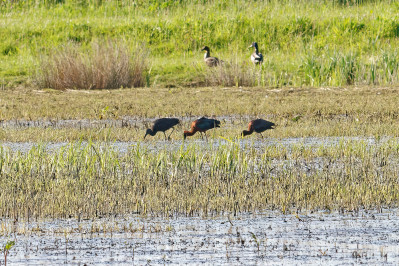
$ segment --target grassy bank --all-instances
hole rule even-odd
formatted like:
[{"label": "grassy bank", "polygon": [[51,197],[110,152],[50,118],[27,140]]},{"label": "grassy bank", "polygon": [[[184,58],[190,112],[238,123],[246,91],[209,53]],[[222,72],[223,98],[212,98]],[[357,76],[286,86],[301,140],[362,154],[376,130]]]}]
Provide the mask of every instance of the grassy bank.
[{"label": "grassy bank", "polygon": [[139,1],[64,1],[13,1],[0,4],[0,81],[3,87],[12,87],[21,82],[28,85],[37,68],[39,58],[49,53],[53,48],[73,42],[78,44],[83,51],[98,39],[122,39],[132,47],[138,43],[145,43],[151,52],[148,74],[150,86],[202,85],[207,83],[200,48],[204,45],[211,46],[212,54],[238,66],[244,73],[252,68],[249,58],[252,51],[246,49],[252,41],[257,41],[265,58],[264,65],[252,86],[323,86],[327,85],[340,86],[348,84],[376,84],[381,85],[398,84],[398,64],[399,25],[397,21],[398,4],[394,1],[221,1]]},{"label": "grassy bank", "polygon": [[107,91],[75,91],[71,90],[64,92],[52,90],[37,90],[24,89],[0,91],[0,113],[3,120],[22,119],[26,120],[55,119],[121,119],[125,116],[141,118],[149,118],[163,116],[228,116],[232,115],[245,116],[262,116],[266,115],[290,119],[298,115],[302,116],[327,118],[339,115],[360,117],[364,115],[374,119],[367,122],[386,121],[393,121],[399,115],[397,107],[399,88],[391,88],[359,87],[339,88],[274,89],[256,88],[220,88],[203,87],[199,88],[149,89],[126,89]]},{"label": "grassy bank", "polygon": [[[274,138],[301,137],[348,136],[398,136],[398,89],[359,88],[352,87],[348,89],[302,89],[222,88],[155,89],[151,88],[104,91],[69,91],[63,92],[48,90],[41,91],[29,90],[0,91],[0,111],[2,119],[0,126],[0,141],[74,141],[78,140],[121,141],[134,141],[141,140],[145,130],[155,118],[168,116],[177,117],[182,120],[182,124],[177,126],[172,139],[181,140],[183,130],[190,128],[190,122],[203,115],[218,118],[222,123],[221,128],[215,131],[216,137],[221,136],[231,138],[238,136],[251,119],[262,118],[272,121],[278,125],[275,129],[267,132],[266,135]],[[158,140],[163,139],[163,135],[159,134],[154,138]],[[192,138],[200,137],[196,135]]]}]

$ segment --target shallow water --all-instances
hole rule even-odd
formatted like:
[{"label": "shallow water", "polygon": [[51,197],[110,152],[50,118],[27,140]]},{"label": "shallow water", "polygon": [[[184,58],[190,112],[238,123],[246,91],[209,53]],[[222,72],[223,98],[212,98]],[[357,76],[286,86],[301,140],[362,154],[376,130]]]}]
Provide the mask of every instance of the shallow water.
[{"label": "shallow water", "polygon": [[[151,118],[131,116],[124,116],[120,119],[52,119],[30,120],[19,119],[9,120],[0,120],[0,128],[8,128],[12,129],[25,128],[53,128],[57,129],[64,128],[77,128],[81,129],[86,128],[105,128],[114,127],[121,128],[125,127],[130,128],[138,128],[142,129],[151,125],[157,118]],[[228,124],[241,123],[248,123],[253,117],[248,116],[230,115],[225,116],[220,116],[212,117]],[[186,116],[184,117],[178,117],[182,123],[189,123],[200,117],[194,116]],[[275,117],[271,116],[266,119],[272,119]]]},{"label": "shallow water", "polygon": [[[396,138],[386,137],[377,139],[373,137],[306,137],[304,138],[285,138],[243,139],[238,142],[241,147],[254,147],[258,149],[269,146],[281,146],[288,147],[296,145],[310,146],[312,147],[337,145],[342,142],[355,141],[362,141],[368,145],[380,145]],[[207,141],[199,139],[195,140],[181,141],[153,141],[137,142],[133,141],[127,142],[122,142],[118,141],[112,142],[98,142],[102,145],[106,145],[121,153],[127,153],[133,146],[138,145],[149,148],[150,150],[171,149],[179,149],[184,142],[185,146],[192,144],[197,144],[205,146],[213,145],[213,148],[230,142],[221,138],[215,138],[215,139]],[[42,146],[49,151],[55,151],[63,147],[68,146],[74,143],[76,144],[79,142],[52,142],[39,144],[36,142],[2,142],[0,146],[7,148],[13,151],[27,152],[36,146]],[[81,145],[87,145],[87,142],[83,141]]]},{"label": "shallow water", "polygon": [[[16,240],[16,245],[12,249],[8,258],[9,265],[54,265],[58,264],[75,265],[92,265],[111,264],[124,265],[189,264],[244,265],[261,264],[274,265],[321,264],[326,263],[334,265],[367,263],[395,265],[399,264],[399,210],[390,210],[342,214],[321,212],[302,214],[297,217],[292,214],[288,215],[272,212],[254,215],[244,214],[234,218],[220,217],[205,219],[197,217],[178,217],[169,219],[155,218],[142,218],[135,216],[80,221],[72,219],[14,223],[0,218],[0,245],[4,244],[7,240]],[[280,145],[289,147],[294,145],[319,146],[336,145],[343,141],[363,141],[368,145],[380,145],[394,138],[335,137],[319,138],[312,138],[263,139],[251,139],[241,140],[240,145],[252,145],[260,149],[267,146]],[[182,145],[181,141],[151,141],[145,142],[125,142],[99,143],[99,145],[108,145],[122,153],[129,151],[132,145],[142,145],[152,149],[177,149]],[[15,151],[27,152],[37,143],[14,143],[8,142],[1,145]],[[197,144],[215,146],[228,143],[226,140],[218,139],[213,141],[191,140],[184,145]],[[43,143],[48,151],[56,151],[71,143]],[[311,168],[316,170],[323,167],[322,158],[316,158]]]},{"label": "shallow water", "polygon": [[[106,219],[101,219],[94,221],[60,220],[44,222],[7,224],[2,231],[8,235],[0,237],[0,241],[4,242],[8,239],[15,240],[17,245],[12,248],[8,259],[11,264],[26,265],[63,264],[87,265],[110,264],[136,265],[151,264],[184,264],[251,265],[255,264],[282,265],[308,264],[319,265],[325,263],[330,265],[341,264],[380,264],[397,265],[399,261],[399,223],[398,210],[384,210],[381,214],[376,211],[344,214],[319,212],[305,215],[283,215],[273,212],[254,215],[246,214],[236,217],[218,217],[209,219],[180,217],[170,219],[129,217]],[[5,228],[16,233],[4,232]]]}]

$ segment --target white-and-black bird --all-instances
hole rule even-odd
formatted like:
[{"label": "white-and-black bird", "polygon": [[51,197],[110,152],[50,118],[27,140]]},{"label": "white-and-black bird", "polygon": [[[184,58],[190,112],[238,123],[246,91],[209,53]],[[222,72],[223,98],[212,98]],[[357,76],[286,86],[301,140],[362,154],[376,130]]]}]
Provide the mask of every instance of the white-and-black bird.
[{"label": "white-and-black bird", "polygon": [[255,49],[254,53],[251,54],[251,61],[256,65],[260,64],[259,65],[263,63],[263,56],[260,52],[259,54],[258,45],[256,42],[253,42],[251,46],[248,47],[248,49],[254,47]]}]

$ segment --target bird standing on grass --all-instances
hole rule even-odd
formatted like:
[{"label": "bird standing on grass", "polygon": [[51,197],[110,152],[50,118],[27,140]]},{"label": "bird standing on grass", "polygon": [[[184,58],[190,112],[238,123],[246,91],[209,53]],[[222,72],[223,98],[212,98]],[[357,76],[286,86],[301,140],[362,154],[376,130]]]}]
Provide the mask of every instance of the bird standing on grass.
[{"label": "bird standing on grass", "polygon": [[251,54],[251,61],[256,65],[260,64],[260,66],[263,62],[263,56],[260,52],[259,54],[258,45],[256,42],[253,42],[248,48],[248,49],[254,47],[255,49],[254,53]]},{"label": "bird standing on grass", "polygon": [[197,131],[201,133],[201,136],[203,132],[207,140],[206,131],[213,128],[220,127],[220,121],[214,119],[210,119],[203,117],[202,117],[196,120],[191,123],[191,127],[190,131],[184,131],[184,138],[185,140],[187,136],[191,136],[195,134]]},{"label": "bird standing on grass", "polygon": [[[170,137],[174,130],[174,126],[180,123],[179,119],[175,118],[162,118],[155,120],[153,125],[151,129],[147,129],[144,138],[145,139],[147,135],[149,135],[153,136],[159,131],[164,133],[165,139],[170,139]],[[170,133],[168,137],[166,137],[165,131],[170,130],[168,129],[173,128],[172,132]]]},{"label": "bird standing on grass", "polygon": [[257,119],[250,121],[248,125],[248,130],[244,130],[242,133],[242,137],[252,134],[254,132],[259,133],[262,137],[263,138],[262,132],[263,132],[269,129],[274,129],[272,128],[276,125],[274,123],[263,119]]},{"label": "bird standing on grass", "polygon": [[206,51],[205,55],[204,56],[204,60],[208,67],[214,67],[220,65],[220,62],[218,58],[216,57],[211,57],[210,54],[210,48],[208,46],[204,46],[201,51]]}]

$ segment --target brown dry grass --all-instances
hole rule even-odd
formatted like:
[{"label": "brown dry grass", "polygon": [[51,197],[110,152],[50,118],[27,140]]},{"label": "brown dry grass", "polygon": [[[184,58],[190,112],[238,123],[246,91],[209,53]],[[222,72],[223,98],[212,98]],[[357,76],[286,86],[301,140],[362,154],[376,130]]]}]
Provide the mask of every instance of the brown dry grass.
[{"label": "brown dry grass", "polygon": [[125,116],[133,116],[149,118],[160,116],[188,116],[213,115],[262,116],[269,115],[290,118],[297,115],[327,119],[335,115],[352,116],[364,116],[369,118],[366,122],[384,121],[397,118],[399,114],[397,107],[399,99],[399,88],[384,88],[362,87],[321,89],[313,88],[304,89],[242,88],[207,88],[181,88],[165,89],[151,88],[119,89],[110,91],[92,90],[84,90],[80,91],[68,90],[64,91],[20,89],[12,90],[0,90],[0,112],[2,120],[19,119],[35,120],[44,118],[63,119],[98,119],[103,110],[108,106],[109,118]]},{"label": "brown dry grass", "polygon": [[[53,120],[56,124],[60,120],[67,119],[116,120],[116,126],[112,124],[106,127],[98,126],[87,129],[54,127],[44,128],[40,127],[30,128],[1,128],[0,139],[4,141],[69,141],[79,139],[108,140],[141,140],[145,128],[151,125],[148,119],[168,116],[187,117],[172,135],[172,139],[182,139],[181,131],[189,128],[189,121],[199,116],[217,116],[222,122],[222,127],[216,131],[216,136],[233,137],[246,128],[249,120],[259,117],[273,121],[278,125],[275,130],[267,132],[266,136],[272,137],[341,136],[398,136],[398,120],[399,112],[397,108],[399,88],[366,88],[305,89],[229,88],[209,88],[160,89],[145,88],[104,91],[96,90],[86,91],[66,90],[68,91],[44,90],[36,91],[30,90],[0,91],[0,112],[2,120]],[[121,128],[121,120],[130,119],[131,123],[125,128]],[[160,140],[163,136],[159,135],[154,138]]]},{"label": "brown dry grass", "polygon": [[81,52],[78,47],[72,44],[56,49],[47,57],[42,58],[37,77],[37,82],[40,88],[50,88],[59,90],[70,89],[114,89],[124,87],[141,87],[145,85],[145,71],[147,67],[147,58],[148,54],[144,48],[137,46],[135,51],[131,52],[125,43],[119,41],[95,42],[87,53]]},{"label": "brown dry grass", "polygon": [[243,62],[241,63],[236,60],[233,62],[225,62],[217,67],[210,68],[206,68],[204,72],[204,76],[205,84],[212,86],[223,86],[230,87],[237,86],[235,87],[243,86],[250,87],[254,86],[259,85],[259,79],[261,75],[261,68],[255,68]]}]

